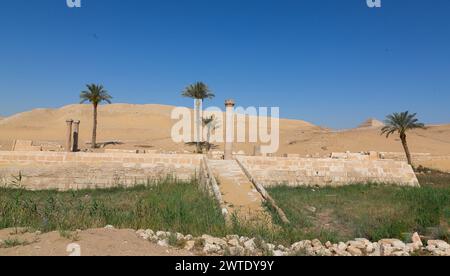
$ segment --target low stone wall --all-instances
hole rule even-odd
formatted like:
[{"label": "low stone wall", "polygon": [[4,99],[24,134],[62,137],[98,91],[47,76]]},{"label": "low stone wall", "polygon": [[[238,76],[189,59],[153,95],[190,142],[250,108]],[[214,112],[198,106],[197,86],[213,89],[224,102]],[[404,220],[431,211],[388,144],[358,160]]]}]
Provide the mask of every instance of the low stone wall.
[{"label": "low stone wall", "polygon": [[[7,186],[19,185],[30,190],[55,189],[61,190],[99,188],[107,188],[117,186],[129,187],[139,184],[145,184],[169,176],[183,180],[187,180],[201,173],[203,156],[187,154],[143,154],[121,153],[76,153],[54,152],[22,152],[0,151],[0,186]],[[347,160],[304,158],[247,157],[237,157],[256,181],[266,187],[283,184],[294,186],[340,186],[355,183],[365,183],[370,182],[414,186],[419,186],[418,181],[412,169],[406,162],[390,160]]]},{"label": "low stone wall", "polygon": [[18,152],[0,151],[0,186],[9,186],[18,185],[31,190],[54,189],[62,190],[96,188],[107,188],[117,186],[130,186],[149,183],[155,180],[170,176],[182,180],[189,180],[199,172],[202,156],[194,155],[135,154],[117,153],[76,153],[54,152]]},{"label": "low stone wall", "polygon": [[339,186],[357,183],[380,183],[393,184],[405,186],[420,186],[413,169],[405,162],[390,160],[348,160],[297,158],[239,157],[241,162],[245,165],[255,180],[266,187],[279,185],[300,186],[317,186],[321,187],[330,186]]}]

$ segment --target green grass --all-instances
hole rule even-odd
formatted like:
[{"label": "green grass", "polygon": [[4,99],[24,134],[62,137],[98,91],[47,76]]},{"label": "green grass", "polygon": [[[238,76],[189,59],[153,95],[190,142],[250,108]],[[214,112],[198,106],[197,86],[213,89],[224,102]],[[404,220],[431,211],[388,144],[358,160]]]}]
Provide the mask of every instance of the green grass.
[{"label": "green grass", "polygon": [[89,190],[68,192],[46,191],[39,191],[35,192],[22,190],[0,189],[0,229],[5,228],[26,226],[45,232],[57,230],[64,231],[72,231],[78,229],[101,228],[107,225],[113,225],[118,228],[145,229],[151,229],[178,232],[195,235],[201,235],[205,233],[222,233],[224,226],[224,220],[214,199],[200,190],[195,182],[181,182],[173,180],[165,180],[155,186],[148,187],[142,186],[129,189],[119,188],[104,190]]},{"label": "green grass", "polygon": [[[278,187],[269,189],[269,192],[291,221],[289,226],[282,225],[273,211],[277,227],[271,228],[266,225],[249,225],[234,218],[231,227],[226,225],[216,201],[198,187],[195,181],[183,182],[168,179],[154,186],[141,186],[129,189],[119,188],[103,190],[90,190],[66,192],[48,191],[31,191],[8,189],[0,189],[0,228],[25,227],[43,232],[60,231],[60,235],[73,240],[72,231],[78,229],[101,228],[107,225],[113,225],[118,228],[149,229],[183,233],[198,236],[205,234],[221,237],[232,234],[256,238],[260,240],[287,245],[300,240],[313,239],[336,242],[349,240],[358,237],[364,237],[375,241],[384,238],[396,238],[405,239],[408,233],[417,231],[430,237],[449,240],[450,206],[450,175],[437,173],[419,175],[422,188],[411,188],[375,185],[356,185],[339,188],[327,188],[321,189]],[[175,236],[171,236],[168,243],[177,245]],[[316,212],[312,212],[310,207],[316,208]]]},{"label": "green grass", "polygon": [[[277,187],[268,190],[277,203],[286,213],[291,222],[290,226],[284,227],[283,232],[290,232],[284,237],[295,240],[307,236],[317,237],[323,241],[327,240],[334,241],[343,241],[358,237],[363,237],[375,241],[385,238],[393,238],[404,239],[411,233],[416,231],[434,238],[449,239],[450,210],[450,175],[436,173],[432,175],[419,175],[422,188],[399,187],[378,185],[356,185],[338,188],[326,188],[320,189]],[[315,207],[317,212],[311,212],[307,207]]]},{"label": "green grass", "polygon": [[16,239],[8,239],[4,241],[3,242],[0,246],[0,248],[11,248],[19,246],[27,245],[28,243],[24,241],[19,241],[21,240],[14,238]]}]

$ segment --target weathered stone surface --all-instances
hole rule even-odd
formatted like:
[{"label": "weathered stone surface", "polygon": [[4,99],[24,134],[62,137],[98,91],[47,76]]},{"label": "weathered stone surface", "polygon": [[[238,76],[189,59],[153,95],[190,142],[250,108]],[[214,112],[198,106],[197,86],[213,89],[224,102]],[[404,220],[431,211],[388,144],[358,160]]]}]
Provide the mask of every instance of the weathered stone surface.
[{"label": "weathered stone surface", "polygon": [[195,245],[195,241],[191,240],[190,240],[186,242],[184,249],[190,251],[194,249]]},{"label": "weathered stone surface", "polygon": [[222,239],[213,237],[209,235],[203,235],[201,238],[205,241],[205,245],[206,244],[216,245],[220,247],[219,248],[225,247],[227,246],[227,242]]},{"label": "weathered stone surface", "polygon": [[362,256],[363,254],[361,250],[360,249],[350,245],[350,246],[347,247],[347,252],[348,252],[353,256]]},{"label": "weathered stone surface", "polygon": [[355,183],[387,183],[405,186],[420,186],[413,169],[405,161],[382,160],[345,160],[310,158],[287,158],[265,157],[247,157],[238,157],[258,182],[267,187],[276,186],[282,184],[292,186],[340,186]]}]

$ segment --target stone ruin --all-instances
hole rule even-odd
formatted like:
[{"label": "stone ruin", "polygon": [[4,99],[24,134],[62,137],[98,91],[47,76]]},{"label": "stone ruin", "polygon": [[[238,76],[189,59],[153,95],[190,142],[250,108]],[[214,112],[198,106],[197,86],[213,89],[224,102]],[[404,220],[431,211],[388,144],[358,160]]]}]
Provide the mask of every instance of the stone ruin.
[{"label": "stone ruin", "polygon": [[[219,163],[213,163],[213,160],[223,160],[228,162],[225,167],[242,168],[247,176],[261,186],[287,185],[294,186],[338,186],[356,183],[378,183],[413,186],[420,186],[411,166],[403,161],[397,160],[383,159],[383,155],[375,151],[359,153],[333,153],[326,157],[304,158],[297,154],[286,154],[282,157],[275,157],[261,154],[261,146],[255,146],[253,156],[246,156],[244,151],[237,152],[233,150],[233,140],[226,140],[224,152],[213,151],[209,156],[186,154],[158,154],[154,151],[144,152],[140,150],[105,149],[104,153],[79,153],[79,139],[80,121],[66,120],[67,127],[64,153],[43,152],[43,146],[35,146],[32,141],[15,141],[12,152],[0,152],[0,179],[5,185],[12,174],[22,173],[25,186],[31,189],[53,188],[60,189],[77,189],[97,187],[110,187],[124,182],[127,186],[146,182],[170,175],[177,178],[187,179],[198,174],[202,167],[223,166]],[[235,102],[228,99],[225,104],[227,110],[226,135],[233,131],[231,123],[233,119]],[[230,173],[224,170],[225,174]]]}]

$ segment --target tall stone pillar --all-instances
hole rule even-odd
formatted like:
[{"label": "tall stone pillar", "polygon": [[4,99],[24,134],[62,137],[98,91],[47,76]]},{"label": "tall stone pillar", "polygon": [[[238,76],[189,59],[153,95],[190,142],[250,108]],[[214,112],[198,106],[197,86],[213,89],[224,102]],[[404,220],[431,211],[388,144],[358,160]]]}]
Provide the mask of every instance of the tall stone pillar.
[{"label": "tall stone pillar", "polygon": [[71,152],[72,150],[72,131],[73,119],[72,121],[71,119],[66,121],[67,125],[66,134],[66,146],[65,148],[66,152]]},{"label": "tall stone pillar", "polygon": [[233,151],[234,129],[234,110],[235,104],[234,100],[227,100],[226,102],[225,100],[226,113],[226,117],[225,138],[225,146],[224,159],[227,160],[232,160],[233,158]]},{"label": "tall stone pillar", "polygon": [[73,144],[72,151],[74,152],[78,152],[79,139],[79,135],[80,121],[78,120],[73,122]]}]

